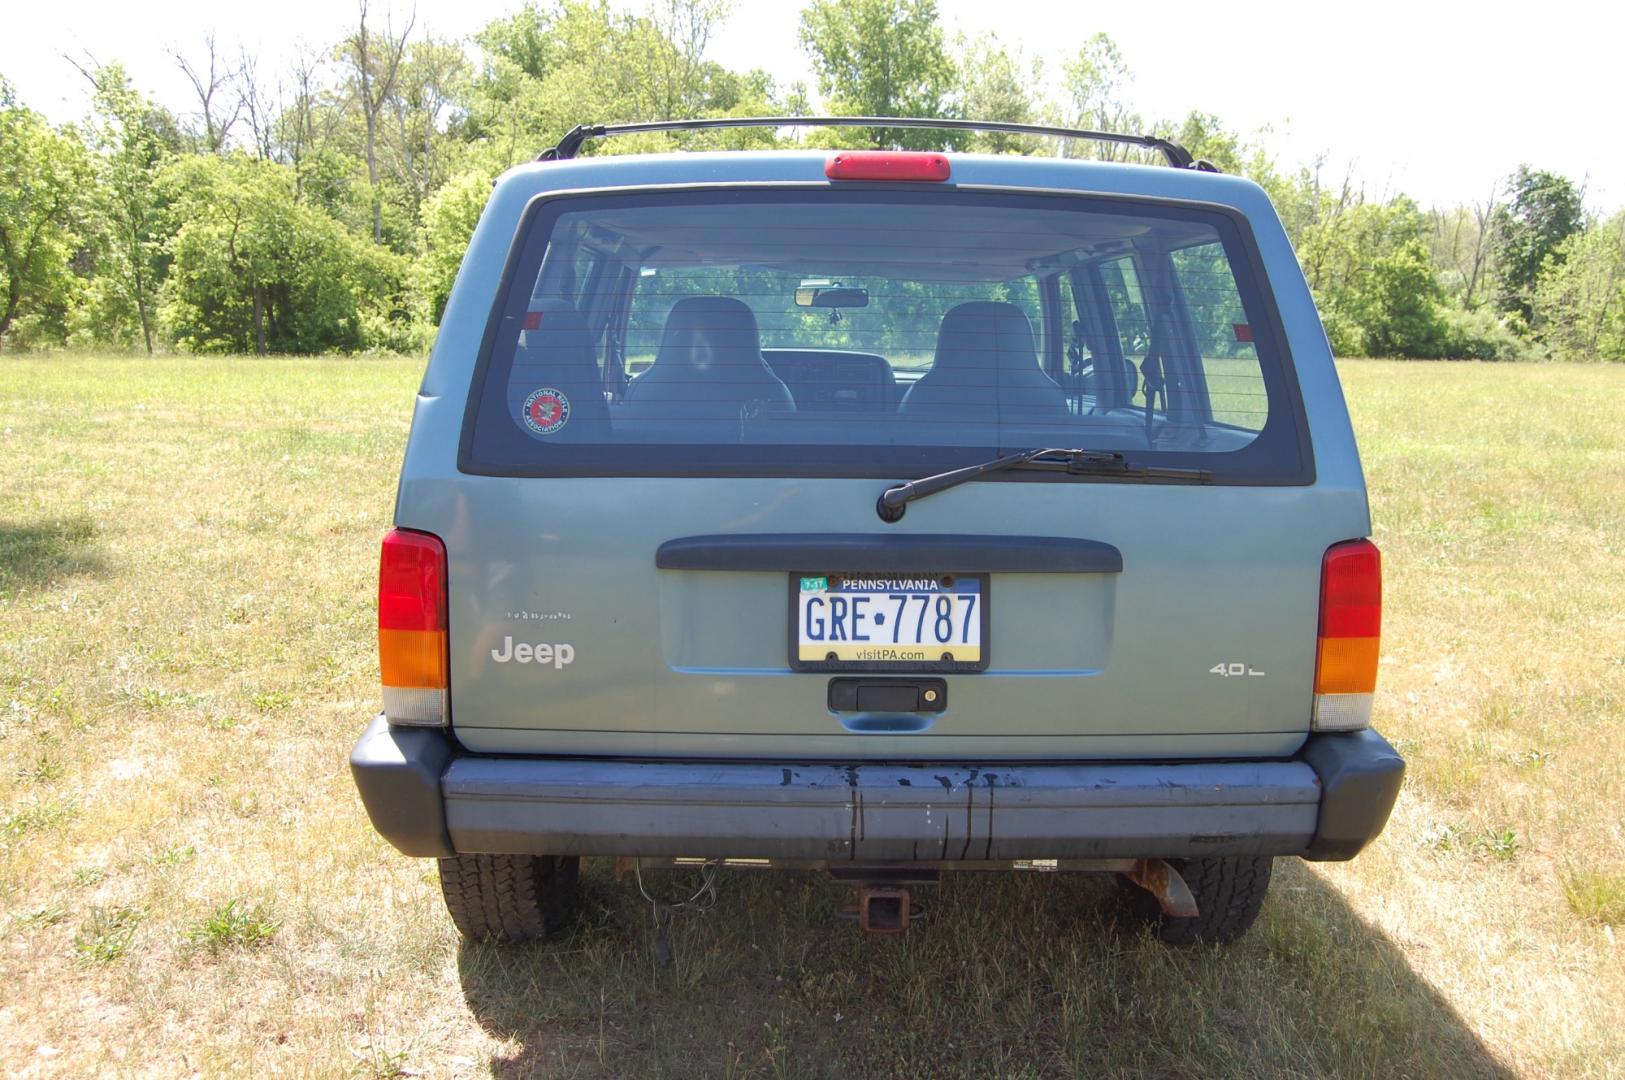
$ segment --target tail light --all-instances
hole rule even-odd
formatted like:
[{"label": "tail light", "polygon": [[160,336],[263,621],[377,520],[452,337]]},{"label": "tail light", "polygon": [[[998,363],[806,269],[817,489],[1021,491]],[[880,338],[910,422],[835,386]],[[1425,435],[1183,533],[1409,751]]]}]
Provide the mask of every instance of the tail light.
[{"label": "tail light", "polygon": [[828,158],[826,164],[826,177],[832,180],[943,182],[951,177],[950,159],[939,153],[901,151],[855,150],[837,153]]},{"label": "tail light", "polygon": [[437,536],[395,528],[384,538],[381,553],[378,605],[379,655],[385,716],[394,724],[440,726],[447,722],[448,654],[446,568],[446,550]]},{"label": "tail light", "polygon": [[1318,731],[1355,730],[1369,726],[1378,664],[1381,614],[1381,554],[1372,542],[1363,539],[1333,545],[1323,557],[1313,724]]}]

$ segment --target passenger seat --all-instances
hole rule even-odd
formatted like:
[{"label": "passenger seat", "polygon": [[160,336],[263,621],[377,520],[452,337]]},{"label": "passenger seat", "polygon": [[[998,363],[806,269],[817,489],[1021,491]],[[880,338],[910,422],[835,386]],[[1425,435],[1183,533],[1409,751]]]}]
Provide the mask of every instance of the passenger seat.
[{"label": "passenger seat", "polygon": [[947,312],[940,326],[933,366],[907,392],[899,407],[900,414],[911,419],[954,420],[967,425],[994,423],[1020,425],[1063,423],[1071,416],[1063,390],[1040,368],[1034,338],[1027,316],[1017,305],[1004,302],[978,301],[960,304]]}]

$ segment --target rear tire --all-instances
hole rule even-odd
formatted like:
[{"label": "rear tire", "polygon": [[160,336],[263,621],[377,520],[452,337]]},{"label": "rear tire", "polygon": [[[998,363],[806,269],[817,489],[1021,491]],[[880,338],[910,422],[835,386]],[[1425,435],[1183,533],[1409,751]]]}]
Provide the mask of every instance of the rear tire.
[{"label": "rear tire", "polygon": [[1139,924],[1148,925],[1154,938],[1168,945],[1223,944],[1235,941],[1253,925],[1259,914],[1271,880],[1273,857],[1216,857],[1210,858],[1166,860],[1182,876],[1197,904],[1199,914],[1192,919],[1165,916],[1152,894],[1119,877],[1120,900],[1128,916]]},{"label": "rear tire", "polygon": [[513,943],[539,940],[563,929],[572,917],[578,898],[579,857],[479,854],[439,858],[439,872],[445,904],[460,934],[471,940]]}]

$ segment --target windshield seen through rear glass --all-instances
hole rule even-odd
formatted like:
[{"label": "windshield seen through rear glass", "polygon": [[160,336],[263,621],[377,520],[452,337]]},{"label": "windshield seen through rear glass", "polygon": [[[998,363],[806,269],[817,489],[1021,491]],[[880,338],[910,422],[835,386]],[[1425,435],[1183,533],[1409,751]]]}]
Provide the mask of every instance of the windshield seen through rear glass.
[{"label": "windshield seen through rear glass", "polygon": [[487,339],[463,450],[469,471],[553,475],[896,475],[975,461],[1004,451],[1046,446],[1119,451],[1164,465],[1187,459],[1220,480],[1300,483],[1305,469],[1286,363],[1256,269],[1236,223],[1223,213],[1130,200],[866,187],[860,189],[695,191],[540,199],[526,215]]}]

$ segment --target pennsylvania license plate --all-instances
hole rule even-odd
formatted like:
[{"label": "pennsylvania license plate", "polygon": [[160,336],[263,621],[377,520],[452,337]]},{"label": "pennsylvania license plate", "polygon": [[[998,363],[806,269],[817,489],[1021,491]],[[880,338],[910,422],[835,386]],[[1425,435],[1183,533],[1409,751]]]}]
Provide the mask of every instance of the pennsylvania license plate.
[{"label": "pennsylvania license plate", "polygon": [[988,583],[986,575],[921,574],[867,575],[829,573],[791,575],[791,668],[806,671],[931,671],[964,672],[985,670],[988,659]]}]

